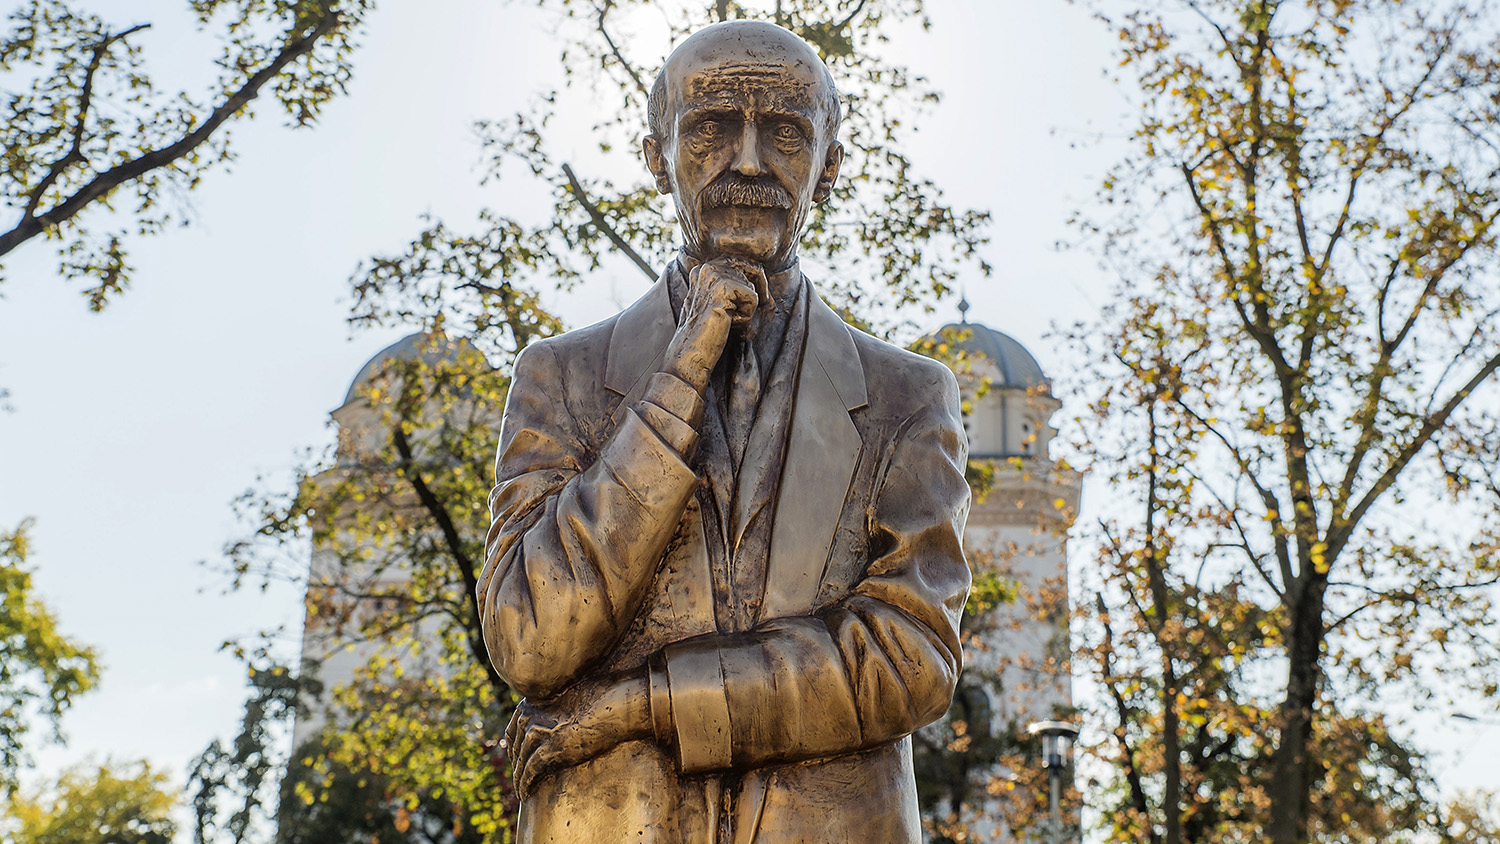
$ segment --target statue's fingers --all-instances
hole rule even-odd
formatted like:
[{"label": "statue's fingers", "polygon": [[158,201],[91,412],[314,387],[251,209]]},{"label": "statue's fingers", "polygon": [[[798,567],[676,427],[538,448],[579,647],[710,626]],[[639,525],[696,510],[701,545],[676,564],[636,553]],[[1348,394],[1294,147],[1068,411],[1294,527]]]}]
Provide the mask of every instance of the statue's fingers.
[{"label": "statue's fingers", "polygon": [[543,763],[548,755],[547,748],[551,745],[553,728],[533,727],[525,733],[515,759],[513,771],[519,792],[523,797],[528,794],[531,786],[543,771],[539,767],[537,758],[539,754]]},{"label": "statue's fingers", "polygon": [[549,726],[541,726],[531,722],[521,735],[515,753],[513,771],[519,783],[525,770],[529,767],[532,756],[549,741],[554,728]]},{"label": "statue's fingers", "polygon": [[527,719],[525,715],[525,703],[515,709],[509,722],[502,740],[502,747],[513,760],[519,738],[523,731]]},{"label": "statue's fingers", "polygon": [[733,323],[742,324],[750,320],[759,306],[761,301],[755,289],[745,282],[735,282],[729,293],[733,309]]},{"label": "statue's fingers", "polygon": [[535,782],[551,769],[548,761],[552,755],[547,747],[543,746],[534,751],[527,761],[526,767],[518,780],[518,789],[523,796],[529,794]]},{"label": "statue's fingers", "polygon": [[739,256],[727,255],[718,259],[713,263],[722,269],[724,275],[747,286],[755,296],[757,305],[764,304],[770,301],[768,280],[763,266],[751,260]]},{"label": "statue's fingers", "polygon": [[736,268],[741,270],[750,284],[757,300],[756,307],[769,305],[772,301],[768,279],[763,266],[749,261],[737,261]]},{"label": "statue's fingers", "polygon": [[714,307],[723,309],[730,317],[733,324],[740,325],[751,319],[760,303],[759,295],[749,281],[738,272],[726,272],[718,274],[718,283],[715,287],[713,295]]}]

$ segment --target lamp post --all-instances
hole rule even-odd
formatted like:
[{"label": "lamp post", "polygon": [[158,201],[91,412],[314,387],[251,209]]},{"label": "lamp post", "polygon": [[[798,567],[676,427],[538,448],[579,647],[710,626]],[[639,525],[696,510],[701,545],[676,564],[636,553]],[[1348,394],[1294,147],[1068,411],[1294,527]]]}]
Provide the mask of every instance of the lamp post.
[{"label": "lamp post", "polygon": [[1042,742],[1042,761],[1048,773],[1050,792],[1051,839],[1054,844],[1062,844],[1062,828],[1060,814],[1060,806],[1062,774],[1070,759],[1071,745],[1079,731],[1076,726],[1067,722],[1055,721],[1032,722],[1028,727],[1028,734],[1041,736]]}]

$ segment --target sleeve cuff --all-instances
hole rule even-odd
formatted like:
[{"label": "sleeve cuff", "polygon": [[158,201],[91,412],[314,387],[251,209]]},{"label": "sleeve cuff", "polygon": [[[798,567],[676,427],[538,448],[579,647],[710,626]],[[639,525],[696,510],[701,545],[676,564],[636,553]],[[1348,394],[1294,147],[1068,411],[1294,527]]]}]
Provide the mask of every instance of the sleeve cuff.
[{"label": "sleeve cuff", "polygon": [[732,763],[732,749],[730,716],[718,648],[711,643],[688,641],[667,648],[665,657],[671,712],[681,769],[685,774],[727,769]]},{"label": "sleeve cuff", "polygon": [[664,656],[659,654],[649,661],[648,668],[650,707],[654,734],[659,745],[665,748],[675,745],[675,736],[672,720],[669,679]]},{"label": "sleeve cuff", "polygon": [[698,433],[691,425],[657,405],[648,401],[641,401],[636,406],[637,413],[669,446],[685,459],[689,457],[695,448],[698,440]]},{"label": "sleeve cuff", "polygon": [[695,389],[677,377],[666,372],[658,372],[652,375],[643,396],[643,400],[659,407],[696,430],[702,419],[704,408],[704,400]]}]

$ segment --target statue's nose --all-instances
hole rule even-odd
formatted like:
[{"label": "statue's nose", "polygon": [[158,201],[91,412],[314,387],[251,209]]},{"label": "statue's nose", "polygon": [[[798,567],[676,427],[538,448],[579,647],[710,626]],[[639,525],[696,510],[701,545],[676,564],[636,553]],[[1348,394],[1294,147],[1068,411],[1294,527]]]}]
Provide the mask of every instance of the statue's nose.
[{"label": "statue's nose", "polygon": [[734,171],[744,176],[751,177],[759,176],[763,171],[761,159],[759,153],[758,128],[753,121],[746,120],[744,125],[737,155],[732,167]]}]

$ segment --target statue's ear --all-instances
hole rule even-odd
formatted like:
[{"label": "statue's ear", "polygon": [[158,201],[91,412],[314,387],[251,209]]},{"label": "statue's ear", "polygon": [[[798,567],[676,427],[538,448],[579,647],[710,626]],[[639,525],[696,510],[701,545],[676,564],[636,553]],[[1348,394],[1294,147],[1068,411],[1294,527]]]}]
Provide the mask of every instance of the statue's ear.
[{"label": "statue's ear", "polygon": [[844,156],[844,149],[841,143],[837,141],[832,141],[829,146],[822,173],[820,175],[812,197],[814,202],[821,203],[829,199]]},{"label": "statue's ear", "polygon": [[667,162],[663,154],[660,140],[657,136],[648,134],[642,141],[643,156],[647,167],[655,179],[658,190],[661,194],[671,194],[671,184],[668,174]]}]

